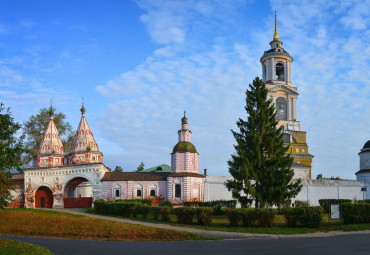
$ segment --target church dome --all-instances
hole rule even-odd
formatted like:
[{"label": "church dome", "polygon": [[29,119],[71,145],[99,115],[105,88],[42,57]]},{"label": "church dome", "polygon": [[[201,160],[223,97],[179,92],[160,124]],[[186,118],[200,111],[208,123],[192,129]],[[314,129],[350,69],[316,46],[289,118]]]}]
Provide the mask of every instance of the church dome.
[{"label": "church dome", "polygon": [[175,145],[173,149],[173,153],[180,152],[186,152],[197,153],[197,151],[195,147],[191,142],[181,141]]},{"label": "church dome", "polygon": [[370,149],[370,140],[368,141],[364,144],[364,145],[362,149],[364,150],[365,149]]}]

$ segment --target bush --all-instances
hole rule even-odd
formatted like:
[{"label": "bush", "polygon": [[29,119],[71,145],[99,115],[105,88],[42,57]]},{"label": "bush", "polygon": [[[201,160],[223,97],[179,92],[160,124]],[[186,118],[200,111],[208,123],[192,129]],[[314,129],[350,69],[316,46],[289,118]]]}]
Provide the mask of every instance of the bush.
[{"label": "bush", "polygon": [[349,199],[339,199],[341,200],[335,199],[320,199],[319,202],[320,206],[323,207],[325,213],[329,213],[329,202],[330,204],[334,203],[338,204],[339,203],[343,204],[346,203],[351,203],[351,200]]},{"label": "bush", "polygon": [[153,218],[154,220],[158,220],[159,218],[160,213],[161,209],[160,207],[151,207],[152,215],[153,213]]},{"label": "bush", "polygon": [[115,202],[120,202],[120,203],[122,202],[127,203],[125,202],[132,203],[138,203],[147,204],[151,206],[152,204],[152,200],[150,199],[117,199],[119,200],[115,200]]},{"label": "bush", "polygon": [[342,205],[342,212],[343,222],[346,224],[357,224],[370,223],[370,204],[366,203],[362,203],[362,204],[358,203],[354,204],[346,203]]},{"label": "bush", "polygon": [[240,210],[241,214],[241,221],[243,226],[246,227],[250,227],[255,225],[257,220],[258,220],[259,216],[259,211],[253,208],[249,208],[247,209],[242,209]]},{"label": "bush", "polygon": [[235,200],[214,200],[216,201],[200,202],[193,202],[187,201],[189,202],[184,202],[184,206],[191,207],[211,207],[213,210],[213,215],[221,215],[225,213],[226,212],[222,209],[229,209],[236,208],[236,205],[237,201]]},{"label": "bush", "polygon": [[171,207],[167,206],[161,206],[160,209],[161,219],[164,221],[169,221],[170,219]]},{"label": "bush", "polygon": [[286,208],[282,210],[282,214],[283,214],[285,218],[286,224],[289,227],[296,227],[298,222],[299,218],[302,208],[298,207],[294,208]]},{"label": "bush", "polygon": [[274,218],[276,214],[277,211],[274,209],[266,208],[262,208],[260,209],[254,209],[257,211],[258,215],[258,226],[261,227],[273,227],[274,225]]},{"label": "bush", "polygon": [[230,224],[230,226],[235,227],[240,225],[242,215],[241,212],[242,209],[237,209],[233,208],[235,209],[227,209],[226,212],[227,217]]},{"label": "bush", "polygon": [[142,204],[140,210],[141,208],[141,213],[144,219],[147,219],[148,213],[149,215],[150,209],[151,207],[147,204]]},{"label": "bush", "polygon": [[181,224],[192,224],[194,217],[196,213],[196,209],[195,208],[187,207],[181,207],[173,209],[173,211],[176,215],[177,219],[177,222]]},{"label": "bush", "polygon": [[321,225],[321,224],[323,220],[323,208],[319,206],[315,206],[313,207],[304,207],[300,208],[299,216],[298,220],[303,226],[311,228],[315,228]]},{"label": "bush", "polygon": [[308,201],[304,201],[296,200],[295,203],[295,207],[309,207],[310,206]]},{"label": "bush", "polygon": [[167,200],[165,200],[158,205],[160,206],[167,206],[171,208],[173,207],[173,203],[172,205],[171,201]]},{"label": "bush", "polygon": [[196,208],[196,216],[198,225],[204,225],[208,226],[211,225],[212,219],[212,217],[213,209],[208,207],[199,207],[201,208]]}]

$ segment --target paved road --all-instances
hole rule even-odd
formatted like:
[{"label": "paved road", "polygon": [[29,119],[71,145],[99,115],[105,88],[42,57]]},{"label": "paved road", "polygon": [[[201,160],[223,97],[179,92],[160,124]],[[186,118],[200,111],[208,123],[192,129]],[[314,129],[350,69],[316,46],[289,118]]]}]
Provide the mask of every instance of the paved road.
[{"label": "paved road", "polygon": [[108,255],[121,254],[139,255],[148,254],[153,255],[174,254],[179,255],[200,254],[204,255],[229,254],[254,254],[262,254],[266,255],[270,254],[277,255],[282,254],[286,255],[293,254],[313,254],[318,255],[323,254],[328,255],[332,254],[339,255],[343,254],[366,255],[370,255],[370,234],[349,234],[326,237],[286,238],[273,239],[269,238],[225,240],[219,241],[186,241],[180,242],[176,241],[170,242],[131,242],[109,241],[76,240],[22,237],[18,237],[0,236],[6,238],[28,242],[43,246],[48,248],[55,254],[81,255],[88,254],[92,255],[97,254],[110,254]]}]

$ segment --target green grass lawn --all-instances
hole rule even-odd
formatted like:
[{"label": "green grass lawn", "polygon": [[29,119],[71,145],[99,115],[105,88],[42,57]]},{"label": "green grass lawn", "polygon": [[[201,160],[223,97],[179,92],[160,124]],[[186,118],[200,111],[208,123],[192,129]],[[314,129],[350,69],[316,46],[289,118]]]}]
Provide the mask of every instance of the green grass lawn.
[{"label": "green grass lawn", "polygon": [[177,231],[117,222],[98,219],[50,210],[30,209],[6,209],[0,211],[0,233],[6,235],[11,235],[32,236],[61,238],[80,239],[108,240],[141,241],[196,240],[200,239],[197,234],[181,231]]},{"label": "green grass lawn", "polygon": [[[212,218],[212,222],[211,226],[200,226],[195,224],[189,225],[185,225],[176,223],[176,216],[172,214],[170,216],[170,221],[166,222],[153,220],[153,215],[149,214],[147,219],[143,219],[142,215],[138,215],[138,218],[129,217],[129,219],[148,222],[159,223],[195,228],[200,229],[221,231],[232,232],[251,233],[268,234],[300,234],[318,232],[339,231],[337,230],[345,231],[349,231],[370,230],[370,224],[355,224],[347,225],[341,224],[340,220],[330,220],[330,227],[328,224],[328,215],[324,214],[323,218],[323,222],[321,226],[317,228],[298,227],[294,228],[288,228],[285,224],[285,219],[283,215],[276,215],[274,220],[275,226],[272,228],[246,227],[230,227],[226,215],[214,216]],[[86,210],[86,212],[96,214],[95,210],[90,208]],[[128,217],[108,215],[110,216],[121,218],[126,218]]]},{"label": "green grass lawn", "polygon": [[11,240],[0,238],[0,254],[7,255],[49,255],[54,254],[51,251],[46,248],[36,245],[22,242],[13,240]]}]

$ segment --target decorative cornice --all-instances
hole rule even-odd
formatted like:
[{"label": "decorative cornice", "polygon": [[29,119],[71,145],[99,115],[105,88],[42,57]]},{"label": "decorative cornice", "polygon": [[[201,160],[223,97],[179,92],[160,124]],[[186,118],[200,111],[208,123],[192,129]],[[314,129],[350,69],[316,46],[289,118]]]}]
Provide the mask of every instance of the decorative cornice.
[{"label": "decorative cornice", "polygon": [[268,90],[269,93],[274,93],[278,90],[276,89],[282,89],[286,91],[286,93],[287,91],[289,95],[297,95],[298,97],[299,93],[291,89],[284,85],[273,85],[276,87],[270,88]]}]

